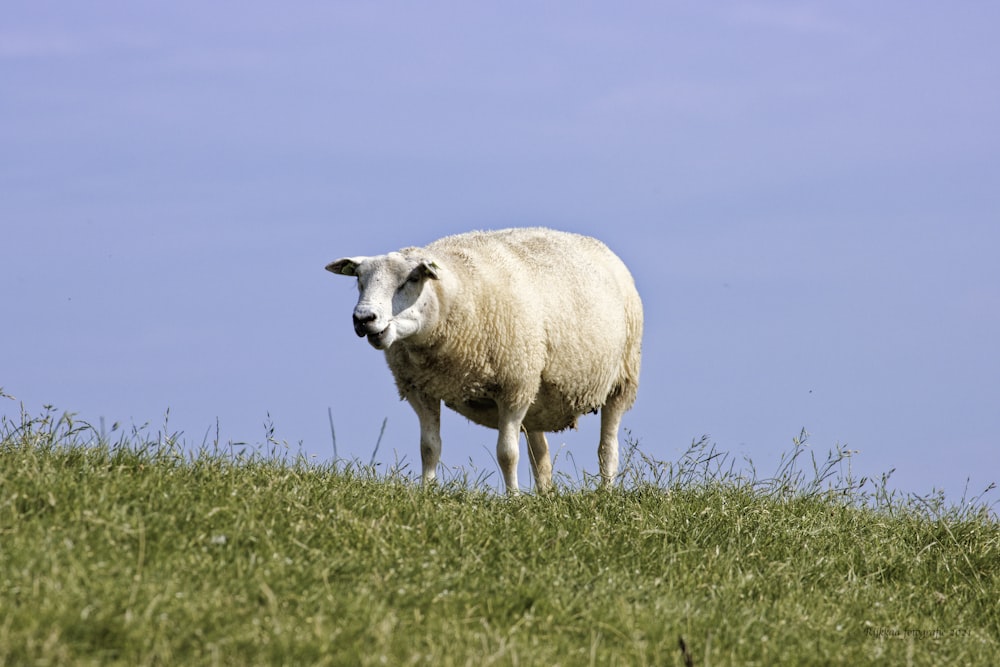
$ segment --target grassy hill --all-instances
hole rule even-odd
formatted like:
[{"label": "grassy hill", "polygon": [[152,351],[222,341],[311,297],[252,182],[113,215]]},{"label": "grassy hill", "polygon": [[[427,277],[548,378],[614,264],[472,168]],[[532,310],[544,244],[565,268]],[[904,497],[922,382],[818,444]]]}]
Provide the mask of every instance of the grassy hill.
[{"label": "grassy hill", "polygon": [[0,665],[45,664],[615,665],[990,664],[1000,651],[1000,524],[982,500],[950,508],[939,498],[901,499],[870,483],[843,477],[843,451],[803,475],[798,445],[773,479],[742,478],[703,442],[675,464],[648,461],[634,450],[620,489],[604,493],[577,482],[547,496],[502,497],[476,484],[448,482],[426,490],[395,474],[377,476],[361,465],[321,466],[261,453],[183,452],[172,437],[134,431],[109,442],[85,424],[51,414],[3,423],[0,444]]}]

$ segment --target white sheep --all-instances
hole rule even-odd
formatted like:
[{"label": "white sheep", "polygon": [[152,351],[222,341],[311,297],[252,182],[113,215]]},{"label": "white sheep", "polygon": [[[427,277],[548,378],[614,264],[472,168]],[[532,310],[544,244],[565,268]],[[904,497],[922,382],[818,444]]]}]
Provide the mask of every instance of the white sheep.
[{"label": "white sheep", "polygon": [[354,331],[384,352],[401,397],[409,402],[419,418],[423,483],[433,481],[441,453],[440,402],[474,422],[498,430],[497,458],[508,493],[517,493],[518,434],[525,429],[537,489],[542,493],[551,487],[551,462],[544,432],[574,428],[580,415],[601,409],[601,432],[598,453],[602,484],[610,487],[618,469],[618,430],[623,413],[634,404],[639,378],[643,316],[641,301],[627,267],[602,242],[586,236],[540,228],[517,228],[497,231],[467,233],[443,238],[423,248],[407,248],[381,256],[340,258],[325,267],[332,273],[357,277],[360,296],[353,313]]}]

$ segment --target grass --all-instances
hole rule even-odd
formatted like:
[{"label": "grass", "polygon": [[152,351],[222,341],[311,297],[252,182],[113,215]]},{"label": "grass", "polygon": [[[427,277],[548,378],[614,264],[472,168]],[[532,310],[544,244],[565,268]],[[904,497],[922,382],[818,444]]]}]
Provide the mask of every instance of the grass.
[{"label": "grass", "polygon": [[0,430],[0,665],[254,665],[627,665],[990,664],[1000,650],[1000,526],[982,497],[950,507],[940,498],[904,498],[887,493],[885,484],[850,478],[849,453],[839,450],[817,463],[800,439],[772,478],[741,472],[703,440],[673,464],[652,461],[631,444],[620,489],[602,493],[589,481],[563,481],[554,494],[506,499],[476,483],[456,478],[425,490],[397,471],[383,476],[360,464],[319,465],[265,451],[233,452],[217,446],[187,454],[172,435],[113,430],[114,442],[89,426],[52,412],[5,422]]}]

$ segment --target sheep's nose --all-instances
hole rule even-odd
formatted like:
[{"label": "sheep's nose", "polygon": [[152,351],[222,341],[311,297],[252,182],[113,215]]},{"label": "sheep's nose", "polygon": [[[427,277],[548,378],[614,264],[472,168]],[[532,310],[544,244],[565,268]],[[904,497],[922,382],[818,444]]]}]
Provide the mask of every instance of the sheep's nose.
[{"label": "sheep's nose", "polygon": [[369,333],[366,326],[377,319],[377,314],[369,310],[359,310],[354,311],[353,317],[353,321],[355,332],[359,337],[363,337]]}]

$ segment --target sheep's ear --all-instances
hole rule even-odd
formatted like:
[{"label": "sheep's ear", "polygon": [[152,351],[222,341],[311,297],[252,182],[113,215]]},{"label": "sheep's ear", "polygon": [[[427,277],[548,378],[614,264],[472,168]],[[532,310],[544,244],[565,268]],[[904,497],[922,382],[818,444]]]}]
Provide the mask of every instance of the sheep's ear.
[{"label": "sheep's ear", "polygon": [[358,257],[353,258],[342,258],[330,263],[326,266],[326,270],[339,275],[352,276],[356,276],[356,270],[358,266],[364,258]]},{"label": "sheep's ear", "polygon": [[430,260],[423,260],[420,265],[420,270],[423,276],[433,279],[439,279],[439,266],[434,262]]}]

